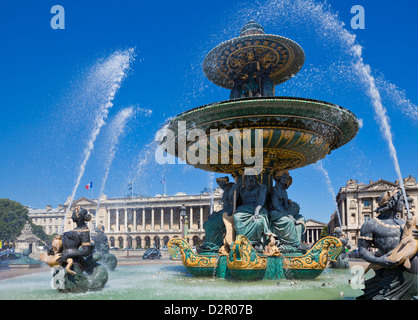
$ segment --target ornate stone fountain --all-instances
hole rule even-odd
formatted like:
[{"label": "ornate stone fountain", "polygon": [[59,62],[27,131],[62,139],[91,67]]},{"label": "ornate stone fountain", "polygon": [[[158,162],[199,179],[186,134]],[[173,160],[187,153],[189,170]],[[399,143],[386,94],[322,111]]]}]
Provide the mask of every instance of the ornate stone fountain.
[{"label": "ornate stone fountain", "polygon": [[[173,255],[181,254],[184,266],[194,275],[214,275],[214,269],[219,277],[232,277],[238,279],[280,278],[284,277],[313,278],[319,275],[326,266],[329,259],[335,260],[341,252],[342,244],[339,239],[332,237],[323,238],[310,249],[303,246],[304,218],[299,213],[299,206],[287,197],[286,190],[292,181],[288,171],[313,164],[355,137],[359,128],[356,117],[349,110],[328,102],[302,98],[274,96],[275,86],[290,79],[302,68],[305,56],[301,47],[292,40],[280,36],[265,34],[263,27],[251,20],[241,29],[239,37],[222,43],[210,51],[203,62],[203,70],[208,79],[217,85],[231,90],[230,100],[210,104],[187,111],[173,118],[164,129],[173,132],[164,141],[166,151],[199,169],[218,173],[231,174],[236,182],[221,186],[228,195],[223,197],[224,209],[213,213],[205,224],[206,239],[211,239],[211,243],[204,243],[195,255],[186,240],[178,238],[170,240],[168,247]],[[214,239],[214,233],[221,234],[221,239]]]}]

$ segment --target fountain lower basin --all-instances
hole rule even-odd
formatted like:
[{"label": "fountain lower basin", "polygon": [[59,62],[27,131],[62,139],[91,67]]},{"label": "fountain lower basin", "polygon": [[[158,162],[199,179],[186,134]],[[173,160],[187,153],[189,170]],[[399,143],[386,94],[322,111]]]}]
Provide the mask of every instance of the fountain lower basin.
[{"label": "fountain lower basin", "polygon": [[341,241],[334,237],[325,237],[321,239],[309,249],[306,253],[298,252],[283,254],[276,252],[270,255],[257,252],[245,236],[238,235],[231,245],[230,250],[226,252],[222,247],[219,251],[205,254],[198,254],[194,252],[186,240],[179,238],[173,238],[168,242],[167,247],[170,253],[174,258],[181,257],[182,263],[191,274],[195,276],[208,276],[212,275],[222,278],[240,280],[259,280],[263,279],[267,280],[288,279],[313,279],[319,276],[327,266],[328,260],[336,261],[343,247]]},{"label": "fountain lower basin", "polygon": [[[194,277],[189,274],[184,266],[180,265],[161,265],[119,266],[114,272],[110,273],[109,280],[101,291],[78,293],[59,293],[50,287],[51,275],[48,271],[0,281],[0,300],[110,300],[221,300],[323,300],[353,299],[363,293],[360,289],[353,289],[348,282],[353,276],[348,269],[341,270],[335,269],[325,269],[319,277],[311,280],[298,281],[283,279],[277,281],[265,280],[254,282],[238,282],[215,277]],[[372,275],[366,274],[367,279]]]}]

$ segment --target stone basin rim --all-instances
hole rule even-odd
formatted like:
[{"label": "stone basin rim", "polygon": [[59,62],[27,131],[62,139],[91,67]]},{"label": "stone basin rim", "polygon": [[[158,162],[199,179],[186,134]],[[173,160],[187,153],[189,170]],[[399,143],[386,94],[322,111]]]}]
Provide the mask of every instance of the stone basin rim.
[{"label": "stone basin rim", "polygon": [[[350,110],[336,104],[316,99],[295,97],[289,96],[272,96],[270,97],[250,97],[235,99],[224,100],[216,102],[210,103],[196,107],[183,112],[175,116],[166,122],[166,125],[169,125],[185,115],[214,106],[230,103],[245,101],[270,100],[286,101],[287,100],[305,102],[310,102],[314,104],[324,105],[336,108],[342,111],[347,113],[357,120],[355,114]],[[357,121],[355,121],[356,127],[357,125],[357,132],[359,128]]]}]

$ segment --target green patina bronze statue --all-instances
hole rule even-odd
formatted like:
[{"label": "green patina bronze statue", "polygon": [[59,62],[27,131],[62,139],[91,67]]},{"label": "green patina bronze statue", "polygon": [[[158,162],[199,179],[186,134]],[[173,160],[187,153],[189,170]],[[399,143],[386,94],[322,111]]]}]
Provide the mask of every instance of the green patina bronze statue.
[{"label": "green patina bronze statue", "polygon": [[272,191],[271,201],[272,209],[269,213],[270,229],[278,238],[278,247],[281,252],[291,252],[297,249],[303,251],[307,248],[301,244],[302,236],[306,229],[305,222],[305,218],[299,214],[300,206],[288,198],[287,190],[292,183],[292,179],[288,172],[278,172],[273,176],[276,183]]},{"label": "green patina bronze statue", "polygon": [[233,206],[230,198],[231,190],[234,184],[229,182],[229,178],[227,176],[225,177],[217,178],[216,181],[219,186],[223,191],[222,201],[223,207],[221,210],[214,212],[209,216],[207,221],[203,225],[205,232],[205,242],[201,247],[213,247],[217,252],[223,244],[223,240],[226,232],[225,226],[223,220],[223,213],[226,212],[228,216],[231,216],[233,211]]},{"label": "green patina bronze statue", "polygon": [[230,196],[232,201],[234,201],[233,195],[236,191],[237,199],[241,201],[241,205],[237,207],[236,212],[234,215],[234,226],[236,235],[244,235],[256,249],[262,250],[261,245],[266,242],[266,238],[270,233],[268,226],[268,210],[264,207],[267,197],[267,187],[264,185],[259,183],[256,175],[244,175],[242,184],[237,184],[232,188]]}]

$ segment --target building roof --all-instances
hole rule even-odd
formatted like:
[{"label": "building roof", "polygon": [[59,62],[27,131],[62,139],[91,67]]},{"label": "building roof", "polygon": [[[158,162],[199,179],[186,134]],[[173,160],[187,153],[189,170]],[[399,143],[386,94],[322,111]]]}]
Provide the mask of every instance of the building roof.
[{"label": "building roof", "polygon": [[312,219],[307,219],[306,222],[306,226],[322,226],[322,227],[327,225],[328,224]]}]

